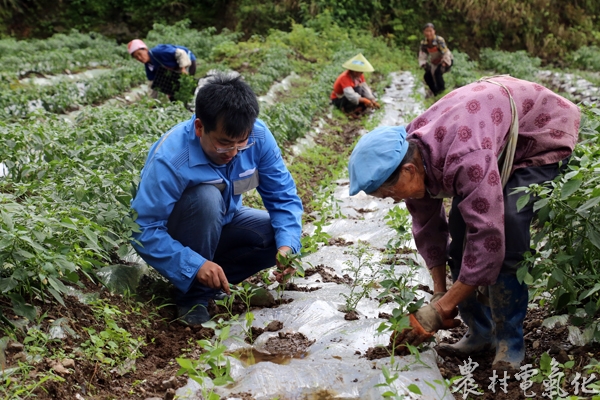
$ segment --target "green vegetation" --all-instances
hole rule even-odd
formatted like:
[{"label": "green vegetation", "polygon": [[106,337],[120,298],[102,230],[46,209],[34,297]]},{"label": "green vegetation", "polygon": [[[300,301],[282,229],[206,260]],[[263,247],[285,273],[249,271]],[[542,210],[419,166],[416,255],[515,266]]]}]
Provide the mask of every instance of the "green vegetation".
[{"label": "green vegetation", "polygon": [[273,29],[289,31],[295,23],[307,25],[324,15],[347,31],[366,30],[391,42],[416,49],[423,24],[430,21],[436,24],[438,34],[446,38],[452,48],[458,48],[474,57],[479,49],[486,47],[510,51],[524,50],[551,63],[568,56],[571,51],[587,45],[598,45],[600,40],[597,19],[600,14],[600,4],[592,0],[573,2],[538,0],[509,0],[501,2],[487,0],[475,2],[468,0],[378,0],[369,2],[354,0],[269,1],[265,0],[213,1],[196,2],[189,0],[168,3],[157,0],[142,2],[103,2],[96,0],[65,1],[60,4],[47,0],[32,3],[24,0],[6,1],[0,13],[1,34],[23,37],[45,37],[74,28],[83,31],[97,31],[125,42],[135,36],[145,37],[156,21],[167,26],[188,17],[197,29],[213,27],[239,32],[247,38],[255,34],[266,35]]},{"label": "green vegetation", "polygon": [[355,247],[351,248],[345,252],[357,260],[355,265],[353,258],[344,262],[345,267],[343,271],[348,272],[351,279],[349,294],[341,293],[345,300],[345,305],[344,312],[348,312],[355,311],[357,306],[361,299],[368,297],[371,291],[377,283],[379,278],[380,272],[383,267],[381,263],[373,262],[373,255],[370,251],[370,247],[365,243],[360,243]]},{"label": "green vegetation", "polygon": [[[0,159],[7,169],[0,182],[0,317],[10,338],[23,343],[27,359],[12,370],[0,390],[3,397],[28,398],[66,380],[50,370],[30,376],[40,359],[94,360],[105,377],[125,374],[133,369],[149,339],[127,325],[127,314],[139,307],[117,308],[105,299],[92,302],[93,320],[84,330],[80,345],[66,350],[38,325],[51,317],[42,312],[48,304],[63,304],[71,290],[102,281],[97,274],[102,267],[124,263],[130,251],[130,233],[137,229],[129,208],[149,146],[173,125],[191,116],[182,104],[145,99],[127,107],[110,104],[91,107],[144,81],[143,67],[129,57],[124,46],[101,35],[72,32],[41,40],[18,41],[10,38],[0,40]],[[337,110],[329,115],[328,98],[333,80],[343,70],[340,63],[361,51],[377,69],[365,77],[380,96],[391,71],[415,69],[414,50],[422,22],[416,10],[426,2],[383,1],[365,2],[322,0],[310,2],[255,3],[241,1],[233,19],[240,30],[190,29],[193,21],[154,25],[145,39],[149,45],[172,41],[188,47],[198,55],[198,76],[212,69],[239,71],[260,96],[266,93],[273,83],[295,72],[291,89],[277,96],[274,105],[262,104],[261,116],[274,133],[296,182],[306,210],[305,221],[313,224],[315,230],[302,238],[303,256],[330,242],[324,230],[331,218],[340,216],[340,206],[334,197],[335,181],[346,174],[347,160],[360,127],[376,125],[377,113],[373,120],[350,121]],[[594,106],[583,108],[582,139],[568,167],[568,172],[552,183],[553,191],[543,186],[524,189],[526,201],[534,195],[540,214],[534,243],[538,251],[519,272],[541,304],[551,304],[556,312],[569,312],[572,323],[583,328],[586,338],[600,340],[597,317],[600,306],[600,230],[600,191],[597,187],[600,150],[600,110]],[[179,358],[180,371],[202,384],[204,397],[216,399],[211,387],[232,382],[223,341],[229,337],[232,323],[240,323],[244,335],[252,340],[251,286],[241,284],[230,298],[220,301],[231,321],[211,322],[216,334],[213,340],[189,341],[200,353]],[[468,47],[453,51],[457,63],[447,76],[449,88],[466,84],[486,73],[507,73],[530,80],[542,61],[532,51],[511,53],[496,48],[522,48],[525,42],[511,42],[499,19],[476,35],[473,42],[487,44],[478,61]],[[398,234],[386,247],[380,300],[396,302],[392,317],[378,328],[380,332],[399,331],[409,326],[406,314],[423,304],[412,279],[417,267],[411,255],[399,254],[410,238],[407,210],[394,206],[385,221]],[[578,35],[588,27],[588,17],[576,14],[564,37],[548,31],[530,33],[525,40],[549,39],[539,49],[539,56],[558,54],[580,68],[598,69],[597,32],[590,30],[585,41]],[[352,250],[359,264],[346,264],[355,277],[351,293],[345,299],[348,310],[369,294],[378,271],[364,247]],[[108,70],[99,80],[70,80],[45,87],[19,82],[23,76],[77,72],[100,67]],[[462,9],[464,1],[446,0],[448,19],[431,13],[432,20],[452,34],[446,38],[459,43],[469,32],[463,24],[449,29],[450,18]],[[317,126],[315,145],[294,158],[289,147]],[[0,18],[19,15],[33,6],[14,0],[0,14]],[[383,372],[389,397],[396,396],[392,385],[398,374],[393,364]],[[552,50],[552,43],[588,44],[573,52]],[[131,17],[141,26],[152,21],[145,6]],[[79,29],[95,27],[95,18],[83,12]],[[191,21],[199,19],[199,8],[183,2]],[[74,121],[65,120],[57,113],[82,108]],[[233,299],[243,300],[244,320],[234,313]],[[283,259],[302,273],[301,256]],[[115,5],[102,3],[97,15],[109,15]],[[571,11],[594,10],[594,3],[571,7]],[[216,4],[204,18],[211,18],[224,6]],[[256,198],[248,195],[245,205],[261,206]],[[38,33],[54,28],[42,19]],[[58,6],[65,23],[74,17]],[[243,36],[250,24],[255,24],[256,34]],[[483,12],[477,4],[467,17]],[[191,79],[184,83],[188,93],[195,83]],[[95,2],[80,1],[83,11]],[[181,13],[173,3],[164,8]],[[187,104],[190,99],[182,94],[177,98]],[[286,30],[267,30],[274,25]],[[408,388],[418,395],[417,386]],[[87,392],[95,392],[91,382]]]},{"label": "green vegetation", "polygon": [[520,278],[533,286],[541,304],[548,302],[556,313],[567,312],[571,317],[572,324],[586,328],[584,334],[587,340],[600,340],[597,315],[600,308],[600,233],[600,190],[598,184],[600,165],[599,157],[600,153],[600,109],[593,107],[584,110],[580,134],[581,141],[577,147],[567,167],[567,172],[554,180],[550,186],[535,185],[521,191],[525,193],[519,200],[519,204],[524,205],[535,195],[534,209],[538,211],[538,228],[533,240],[534,247],[540,253],[528,255],[527,263],[519,271]]},{"label": "green vegetation", "polygon": [[600,48],[596,46],[583,46],[570,54],[568,58],[569,63],[571,67],[578,68],[586,70],[595,71],[600,71]]},{"label": "green vegetation", "polygon": [[479,66],[484,69],[489,70],[493,70],[503,74],[507,73],[514,77],[531,81],[535,79],[535,73],[542,61],[536,57],[530,57],[527,52],[523,51],[512,52],[498,51],[487,48],[481,50]]}]

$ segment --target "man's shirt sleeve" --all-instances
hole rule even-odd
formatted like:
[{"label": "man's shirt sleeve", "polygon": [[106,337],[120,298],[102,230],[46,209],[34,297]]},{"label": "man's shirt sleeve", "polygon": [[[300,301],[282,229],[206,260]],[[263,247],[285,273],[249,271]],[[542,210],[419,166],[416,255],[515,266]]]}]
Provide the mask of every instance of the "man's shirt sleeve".
[{"label": "man's shirt sleeve", "polygon": [[272,134],[262,122],[257,121],[261,128],[265,130],[265,142],[258,167],[259,175],[259,185],[257,189],[270,216],[272,226],[275,232],[276,247],[287,246],[293,249],[294,253],[299,252],[301,246],[300,239],[302,227],[301,220],[303,209],[301,201],[297,194],[295,182],[283,161],[280,150]]},{"label": "man's shirt sleeve", "polygon": [[167,221],[176,203],[185,189],[185,184],[178,173],[170,162],[157,155],[155,155],[144,168],[142,178],[135,198],[132,203],[132,207],[137,213],[137,222],[141,231],[132,235],[136,241],[133,245],[143,259],[177,287],[180,291],[187,292],[194,280],[199,269],[204,263],[206,259],[188,247],[184,246],[170,236],[167,230]]}]

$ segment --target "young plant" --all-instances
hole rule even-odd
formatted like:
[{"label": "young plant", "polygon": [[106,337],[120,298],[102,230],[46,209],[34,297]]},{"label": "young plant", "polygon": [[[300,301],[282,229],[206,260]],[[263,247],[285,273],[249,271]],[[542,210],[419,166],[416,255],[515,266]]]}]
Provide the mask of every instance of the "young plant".
[{"label": "young plant", "polygon": [[131,370],[135,370],[134,360],[143,356],[139,348],[146,344],[141,337],[134,338],[130,332],[118,326],[117,321],[123,313],[118,308],[103,301],[98,301],[91,304],[98,320],[105,328],[99,331],[91,327],[84,328],[90,338],[81,344],[84,354],[91,359],[95,359],[108,368],[114,368],[110,371],[123,375]]},{"label": "young plant", "polygon": [[397,274],[395,265],[393,264],[383,270],[384,280],[380,283],[384,290],[378,297],[382,302],[390,298],[395,302],[396,307],[392,311],[392,317],[387,321],[382,322],[377,329],[380,334],[391,330],[393,336],[397,332],[401,332],[405,329],[409,329],[410,326],[408,314],[416,311],[423,305],[424,297],[418,298],[417,289],[413,282],[419,266],[411,257],[405,257],[404,260],[407,265],[407,270]]},{"label": "young plant", "polygon": [[258,290],[257,286],[254,286],[247,282],[242,282],[240,286],[232,287],[232,295],[229,297],[234,297],[236,296],[240,298],[244,304],[246,309],[245,318],[245,323],[243,326],[244,331],[248,339],[252,342],[252,324],[254,320],[254,314],[250,311],[251,303],[251,298],[255,295]]},{"label": "young plant", "polygon": [[197,341],[197,343],[203,350],[197,360],[184,358],[176,358],[177,363],[181,366],[178,375],[186,374],[201,386],[202,398],[208,400],[219,400],[221,397],[213,391],[215,386],[223,386],[233,382],[231,375],[230,361],[225,354],[227,348],[223,343],[229,336],[231,326],[220,319],[218,324],[213,321],[209,321],[205,326],[215,329],[215,338],[213,342],[207,339]]},{"label": "young plant", "polygon": [[388,213],[384,218],[386,224],[392,228],[398,235],[388,243],[388,247],[399,248],[406,246],[412,237],[411,227],[408,210],[404,207],[401,207],[397,205],[390,209]]},{"label": "young plant", "polygon": [[356,265],[353,260],[348,260],[343,263],[348,267],[343,269],[344,272],[348,272],[353,281],[350,284],[350,294],[341,293],[341,296],[345,298],[345,303],[344,312],[355,311],[358,304],[361,299],[368,296],[379,276],[380,272],[383,267],[381,263],[371,263],[373,255],[369,246],[365,242],[361,242],[356,246],[346,252],[357,259]]},{"label": "young plant", "polygon": [[289,253],[284,255],[285,254],[277,253],[277,260],[279,264],[279,270],[284,273],[288,268],[292,268],[296,271],[293,274],[285,273],[282,278],[282,282],[279,283],[276,289],[278,297],[278,300],[281,300],[286,284],[293,279],[293,276],[298,276],[303,277],[305,273],[303,266],[300,260],[301,254],[293,254]]}]

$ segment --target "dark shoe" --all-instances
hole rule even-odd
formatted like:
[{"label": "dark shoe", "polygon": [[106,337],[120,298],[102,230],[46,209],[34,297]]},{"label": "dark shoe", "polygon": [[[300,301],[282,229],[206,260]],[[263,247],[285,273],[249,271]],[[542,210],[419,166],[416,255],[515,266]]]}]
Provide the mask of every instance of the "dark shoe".
[{"label": "dark shoe", "polygon": [[210,321],[211,317],[207,309],[204,305],[197,305],[192,307],[177,307],[178,315],[181,321],[187,324],[192,326],[196,325],[200,325],[204,323]]}]

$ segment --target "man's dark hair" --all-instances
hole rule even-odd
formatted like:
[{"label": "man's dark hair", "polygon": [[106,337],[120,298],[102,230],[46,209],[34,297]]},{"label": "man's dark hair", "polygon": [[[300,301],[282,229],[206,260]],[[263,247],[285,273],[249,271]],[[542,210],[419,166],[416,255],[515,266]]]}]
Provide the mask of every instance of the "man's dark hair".
[{"label": "man's dark hair", "polygon": [[408,148],[406,153],[402,160],[398,166],[386,180],[382,183],[380,187],[385,189],[387,187],[394,186],[397,182],[399,178],[401,169],[405,164],[409,163],[413,163],[417,157],[418,147],[414,141],[408,139]]},{"label": "man's dark hair", "polygon": [[207,83],[199,89],[195,102],[195,111],[207,133],[215,130],[219,121],[222,121],[222,126],[227,136],[234,139],[242,138],[250,132],[259,113],[259,105],[256,95],[247,83],[243,81],[241,76],[219,72],[209,78]]},{"label": "man's dark hair", "polygon": [[429,22],[424,25],[422,30],[425,30],[427,28],[432,27],[430,28],[435,29],[434,24],[430,22]]}]

